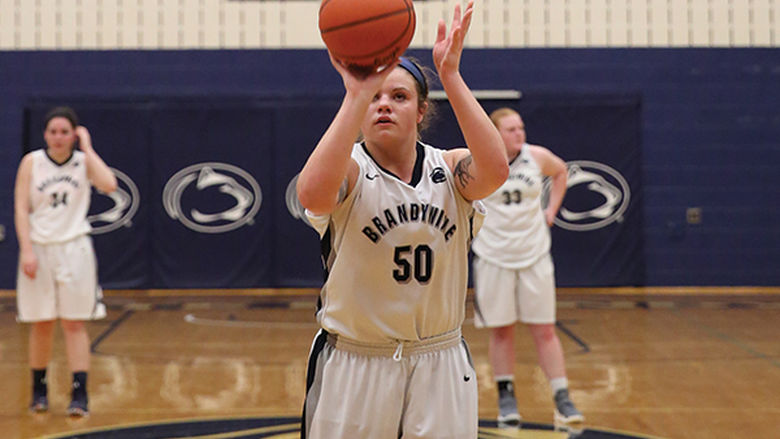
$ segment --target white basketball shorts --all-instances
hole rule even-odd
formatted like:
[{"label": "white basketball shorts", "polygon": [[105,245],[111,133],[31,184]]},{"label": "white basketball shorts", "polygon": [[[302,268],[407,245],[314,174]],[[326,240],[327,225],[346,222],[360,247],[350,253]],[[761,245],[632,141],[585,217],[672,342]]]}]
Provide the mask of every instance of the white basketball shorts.
[{"label": "white basketball shorts", "polygon": [[478,431],[477,378],[466,345],[459,332],[437,337],[430,345],[426,342],[398,345],[362,345],[346,342],[321,330],[312,346],[307,377],[307,391],[302,425],[304,437],[308,439],[334,439],[357,438],[386,439],[475,439]]},{"label": "white basketball shorts", "polygon": [[521,269],[506,269],[478,257],[474,258],[473,266],[475,301],[475,326],[479,328],[508,326],[518,321],[530,324],[553,324],[556,320],[556,298],[553,260],[549,253],[532,265]]},{"label": "white basketball shorts", "polygon": [[19,264],[17,279],[17,320],[21,322],[33,322],[59,319],[74,320],[88,320],[104,318],[106,314],[105,306],[102,302],[102,291],[97,282],[97,265],[91,237],[86,234],[69,241],[53,244],[33,244],[33,249],[38,259],[38,267],[35,278],[31,279],[23,273]]}]

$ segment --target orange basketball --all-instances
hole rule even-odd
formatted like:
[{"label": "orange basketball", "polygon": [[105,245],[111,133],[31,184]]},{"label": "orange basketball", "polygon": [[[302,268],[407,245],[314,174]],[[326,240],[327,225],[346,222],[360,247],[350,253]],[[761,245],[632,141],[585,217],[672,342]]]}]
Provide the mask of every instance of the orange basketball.
[{"label": "orange basketball", "polygon": [[370,70],[391,63],[404,53],[411,41],[415,30],[416,18],[412,0],[322,0],[319,12],[319,27],[323,41],[335,58],[345,64],[360,70]]}]

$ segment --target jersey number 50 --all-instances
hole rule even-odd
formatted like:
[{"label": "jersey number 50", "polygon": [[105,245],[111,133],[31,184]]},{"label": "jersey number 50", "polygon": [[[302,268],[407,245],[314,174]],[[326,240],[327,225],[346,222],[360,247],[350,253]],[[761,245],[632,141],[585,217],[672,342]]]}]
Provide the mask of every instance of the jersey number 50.
[{"label": "jersey number 50", "polygon": [[396,247],[394,254],[394,261],[399,268],[393,270],[393,276],[396,281],[403,283],[408,283],[413,274],[415,280],[420,283],[427,283],[430,279],[432,274],[433,258],[433,252],[427,245],[422,244],[412,249],[410,245]]}]

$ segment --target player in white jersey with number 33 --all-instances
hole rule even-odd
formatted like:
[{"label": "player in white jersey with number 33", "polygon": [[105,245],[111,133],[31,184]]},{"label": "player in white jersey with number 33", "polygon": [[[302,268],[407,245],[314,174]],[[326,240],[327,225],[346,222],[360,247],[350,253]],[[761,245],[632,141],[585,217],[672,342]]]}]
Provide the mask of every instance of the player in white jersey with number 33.
[{"label": "player in white jersey with number 33", "polygon": [[[527,324],[535,344],[539,363],[551,386],[555,404],[554,421],[563,423],[580,422],[585,419],[570,400],[562,347],[555,331],[556,314],[554,269],[550,251],[551,241],[549,228],[553,223],[567,188],[567,169],[565,163],[547,148],[526,143],[525,125],[519,114],[510,108],[500,108],[489,115],[503,138],[509,163],[509,175],[505,183],[494,193],[483,200],[488,210],[484,226],[472,246],[474,253],[475,326],[491,328],[489,355],[499,394],[499,425],[504,426],[518,426],[520,422],[514,391],[514,324],[519,321]],[[549,202],[545,209],[541,202],[543,181],[546,176],[551,180]]]},{"label": "player in white jersey with number 33", "polygon": [[[63,330],[69,367],[73,373],[73,388],[68,413],[73,416],[84,416],[89,414],[86,387],[90,356],[90,345],[84,321],[106,317],[97,280],[97,268],[87,219],[92,185],[106,193],[116,190],[117,182],[114,174],[93,149],[89,131],[79,124],[75,112],[67,107],[56,107],[46,115],[44,136],[46,148],[33,151],[23,157],[17,174],[15,190],[15,224],[20,250],[17,280],[18,321],[31,323],[29,358],[33,379],[31,411],[48,411],[46,373],[51,354],[55,320],[59,319]],[[75,149],[77,139],[80,150]]]},{"label": "player in white jersey with number 33", "polygon": [[[315,339],[310,355],[302,430],[302,438],[370,438],[374,439],[421,438],[474,439],[477,435],[477,382],[460,330],[464,317],[467,281],[468,247],[482,217],[480,199],[494,191],[507,177],[507,163],[500,136],[458,72],[460,57],[473,6],[470,2],[462,18],[457,5],[449,35],[442,21],[433,51],[434,62],[468,147],[444,151],[418,141],[418,126],[426,117],[428,86],[422,67],[407,58],[365,78],[354,74],[333,59],[333,65],[342,77],[346,91],[342,106],[305,165],[297,181],[298,196],[312,225],[319,232],[328,276],[321,293],[317,318],[322,328]],[[353,143],[360,133],[364,141]]]}]

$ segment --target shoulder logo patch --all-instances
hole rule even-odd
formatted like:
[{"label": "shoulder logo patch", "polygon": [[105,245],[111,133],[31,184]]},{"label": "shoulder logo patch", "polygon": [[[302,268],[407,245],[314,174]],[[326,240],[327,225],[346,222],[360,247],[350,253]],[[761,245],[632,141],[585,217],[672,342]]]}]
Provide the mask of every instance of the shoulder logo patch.
[{"label": "shoulder logo patch", "polygon": [[445,181],[446,181],[446,174],[443,168],[439,167],[435,167],[437,168],[434,168],[430,175],[431,180],[435,183],[441,183]]}]

